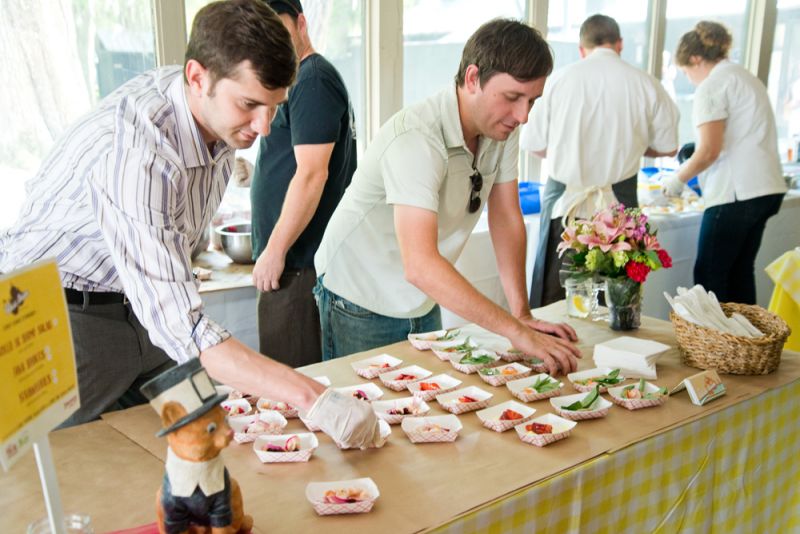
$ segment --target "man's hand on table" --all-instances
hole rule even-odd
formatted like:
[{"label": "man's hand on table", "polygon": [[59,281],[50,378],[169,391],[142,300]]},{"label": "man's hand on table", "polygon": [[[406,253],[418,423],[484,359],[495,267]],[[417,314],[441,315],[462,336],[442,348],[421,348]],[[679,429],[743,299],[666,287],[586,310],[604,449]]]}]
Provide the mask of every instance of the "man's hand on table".
[{"label": "man's hand on table", "polygon": [[526,354],[537,357],[543,360],[551,375],[555,376],[562,372],[566,374],[577,370],[577,358],[583,357],[574,342],[578,340],[575,330],[569,325],[562,323],[551,323],[535,319],[529,315],[518,318],[526,328],[517,339],[511,339],[513,346]]},{"label": "man's hand on table", "polygon": [[254,285],[259,291],[267,292],[280,289],[279,281],[285,267],[285,255],[273,252],[267,247],[258,258],[254,266],[252,275]]},{"label": "man's hand on table", "polygon": [[346,448],[366,448],[377,447],[381,445],[380,429],[377,416],[369,403],[329,388],[322,393],[308,412],[306,417],[342,446]]}]

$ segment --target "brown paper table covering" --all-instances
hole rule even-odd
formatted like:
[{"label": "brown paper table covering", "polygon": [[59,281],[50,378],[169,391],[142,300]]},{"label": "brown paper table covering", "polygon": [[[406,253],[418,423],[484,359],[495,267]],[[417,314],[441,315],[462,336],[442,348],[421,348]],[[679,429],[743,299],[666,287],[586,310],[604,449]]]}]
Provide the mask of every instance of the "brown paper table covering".
[{"label": "brown paper table covering", "polygon": [[[231,445],[224,453],[228,468],[242,485],[247,513],[253,514],[257,527],[272,532],[304,532],[322,528],[351,533],[380,531],[391,527],[392,532],[415,532],[436,527],[455,517],[555,475],[605,453],[609,453],[725,408],[800,378],[800,356],[787,352],[778,371],[768,376],[752,377],[723,376],[729,394],[704,407],[693,406],[685,392],[670,398],[663,407],[631,412],[615,405],[605,419],[579,422],[570,438],[542,449],[522,443],[513,430],[499,434],[483,427],[473,412],[459,416],[464,428],[454,444],[411,444],[399,426],[394,426],[390,441],[383,449],[366,451],[340,451],[326,435],[319,433],[320,446],[308,464],[261,464],[248,445]],[[462,375],[428,351],[420,352],[404,342],[301,369],[310,376],[327,376],[336,387],[369,382],[356,375],[349,363],[375,354],[388,353],[404,360],[404,365],[417,364],[435,373],[447,372],[469,385],[476,385],[494,394],[491,405],[513,398],[505,387],[491,387],[475,375]],[[319,518],[305,499],[306,483],[363,477],[373,477],[382,494],[371,514]],[[147,405],[103,416],[109,424],[162,460],[166,453],[166,442],[153,436],[159,427],[157,416]],[[670,322],[643,317],[642,328],[626,335],[663,342],[674,347],[658,361],[658,385],[671,387],[698,370],[681,365]],[[584,356],[579,369],[594,368],[591,357],[593,345],[623,334],[610,330],[606,324],[565,318],[563,302],[536,311],[537,317],[568,322],[577,329]],[[383,399],[405,397],[409,392],[394,393],[374,378],[373,382],[385,391]],[[531,403],[539,415],[553,411],[548,400]],[[293,419],[286,430],[290,432],[306,431],[300,420]],[[447,413],[434,400],[430,415]],[[573,392],[567,383],[565,393]]]},{"label": "brown paper table covering", "polygon": [[[154,521],[155,492],[163,477],[163,463],[103,421],[98,421],[50,433],[49,438],[65,513],[74,512],[90,516],[95,532],[99,533],[122,527],[140,525]],[[0,532],[7,534],[23,533],[29,523],[45,516],[46,510],[34,455],[32,451],[14,464],[8,473],[0,473]]]}]

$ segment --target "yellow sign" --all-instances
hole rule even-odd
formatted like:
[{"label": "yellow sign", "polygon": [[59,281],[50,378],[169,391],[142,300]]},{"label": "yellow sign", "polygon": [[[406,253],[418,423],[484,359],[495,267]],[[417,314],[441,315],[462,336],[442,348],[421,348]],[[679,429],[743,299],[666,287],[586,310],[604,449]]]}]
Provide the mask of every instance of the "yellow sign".
[{"label": "yellow sign", "polygon": [[79,407],[77,378],[71,332],[64,294],[55,260],[40,262],[0,277],[0,391],[0,463],[6,470],[36,441],[62,422]]}]

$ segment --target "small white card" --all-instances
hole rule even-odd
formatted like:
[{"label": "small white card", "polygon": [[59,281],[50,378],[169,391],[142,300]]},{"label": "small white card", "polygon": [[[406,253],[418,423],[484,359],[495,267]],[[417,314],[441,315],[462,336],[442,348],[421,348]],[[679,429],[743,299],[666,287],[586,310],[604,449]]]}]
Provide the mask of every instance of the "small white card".
[{"label": "small white card", "polygon": [[670,392],[671,395],[685,389],[688,391],[691,401],[696,405],[701,406],[725,394],[727,389],[715,370],[707,370],[691,376],[683,380],[674,388]]}]

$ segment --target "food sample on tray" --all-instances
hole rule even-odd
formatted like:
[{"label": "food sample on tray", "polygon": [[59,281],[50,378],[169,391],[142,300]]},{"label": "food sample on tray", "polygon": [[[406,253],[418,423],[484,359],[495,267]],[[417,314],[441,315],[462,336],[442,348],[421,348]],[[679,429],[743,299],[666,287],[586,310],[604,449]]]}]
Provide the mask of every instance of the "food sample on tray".
[{"label": "food sample on tray", "polygon": [[523,389],[522,391],[527,394],[545,393],[546,392],[558,389],[561,387],[561,383],[549,376],[542,376],[529,386]]},{"label": "food sample on tray", "polygon": [[283,445],[271,443],[268,443],[262,447],[262,450],[269,452],[294,452],[299,451],[300,447],[300,438],[296,435],[292,435],[288,437]]},{"label": "food sample on tray", "polygon": [[548,434],[552,433],[553,429],[552,425],[548,424],[534,422],[529,424],[525,426],[525,430],[529,433],[538,434]]},{"label": "food sample on tray", "polygon": [[353,503],[363,501],[369,499],[370,497],[364,489],[354,488],[345,488],[347,489],[329,490],[324,493],[324,502],[331,504]]}]

